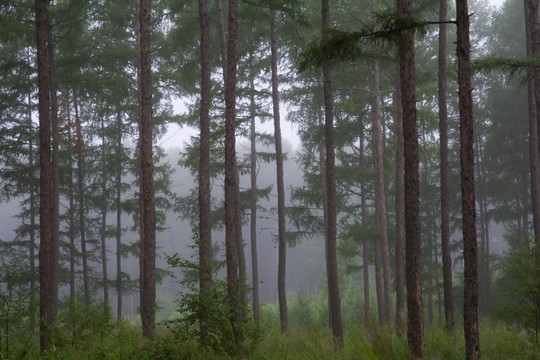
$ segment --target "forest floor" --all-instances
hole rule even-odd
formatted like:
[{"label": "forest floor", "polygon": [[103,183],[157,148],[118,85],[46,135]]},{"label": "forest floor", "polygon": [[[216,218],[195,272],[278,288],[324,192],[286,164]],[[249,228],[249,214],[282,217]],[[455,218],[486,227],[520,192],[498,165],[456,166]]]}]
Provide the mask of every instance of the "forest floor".
[{"label": "forest floor", "polygon": [[[406,337],[398,337],[392,327],[376,325],[350,325],[345,328],[344,348],[339,350],[335,349],[330,329],[323,327],[311,328],[292,326],[287,336],[280,333],[278,319],[265,322],[263,328],[259,330],[255,341],[245,345],[245,358],[261,360],[308,359],[336,359],[403,360],[409,358]],[[53,345],[47,359],[179,359],[185,360],[196,359],[231,359],[235,358],[223,351],[202,349],[196,339],[182,339],[175,337],[165,326],[158,326],[154,340],[142,339],[140,325],[132,321],[123,321],[105,329],[97,328],[71,332],[66,328],[54,336]],[[534,343],[534,337],[517,327],[486,320],[481,323],[480,332],[480,343],[482,358],[492,360],[540,360],[540,347]],[[440,327],[427,327],[425,331],[425,341],[426,359],[465,359],[462,327],[451,334]],[[0,359],[39,359],[39,345],[35,336],[25,341],[12,341],[7,355],[3,345]]]}]

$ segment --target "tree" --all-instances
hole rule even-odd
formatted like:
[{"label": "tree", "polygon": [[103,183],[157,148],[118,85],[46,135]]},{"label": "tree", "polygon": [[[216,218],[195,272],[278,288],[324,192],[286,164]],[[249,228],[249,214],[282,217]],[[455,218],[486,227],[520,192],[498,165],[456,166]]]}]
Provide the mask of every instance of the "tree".
[{"label": "tree", "polygon": [[140,0],[140,67],[141,71],[140,98],[141,117],[140,126],[140,157],[142,192],[142,224],[144,224],[143,242],[142,247],[144,253],[143,260],[143,292],[141,308],[141,315],[143,327],[143,335],[150,338],[154,336],[155,324],[155,254],[156,250],[155,235],[155,199],[153,179],[152,140],[152,96],[150,38],[150,0]]},{"label": "tree", "polygon": [[[212,259],[211,227],[210,220],[210,125],[210,118],[209,114],[210,106],[210,92],[211,88],[210,79],[211,72],[210,65],[210,41],[209,37],[210,29],[208,9],[206,0],[199,0],[200,33],[201,69],[201,89],[200,112],[200,148],[199,171],[199,282],[201,302],[211,296],[212,290],[212,283],[211,279],[212,269],[211,263]],[[207,314],[204,308],[201,312],[200,326],[201,342],[204,346],[207,342],[208,331],[206,330]]]},{"label": "tree", "polygon": [[49,329],[51,325],[52,287],[50,278],[51,272],[51,262],[50,258],[52,242],[52,229],[50,209],[51,203],[50,199],[52,174],[51,169],[50,132],[48,71],[47,42],[47,33],[48,21],[46,0],[35,0],[35,18],[39,99],[39,118],[40,150],[39,154],[40,174],[40,246],[39,254],[40,292],[40,348],[42,352],[49,350]]},{"label": "tree", "polygon": [[[416,116],[415,83],[414,34],[414,29],[402,30],[402,38],[399,43],[398,50],[400,58],[401,99],[403,111],[404,158],[405,216],[406,246],[406,279],[407,293],[408,327],[407,332],[412,359],[424,359],[424,343],[420,270],[421,247],[420,238],[419,197],[418,154],[418,134]],[[412,0],[397,0],[398,15],[408,18],[412,18]]]},{"label": "tree", "polygon": [[287,244],[285,236],[286,229],[285,226],[285,204],[283,172],[283,157],[281,136],[280,113],[279,109],[278,72],[277,64],[278,60],[275,18],[275,14],[273,14],[271,22],[271,57],[272,97],[274,120],[274,134],[276,157],[277,181],[278,207],[278,266],[278,293],[280,316],[281,331],[284,333],[288,332],[288,318],[285,281],[286,273],[286,254]]},{"label": "tree", "polygon": [[442,250],[443,272],[444,300],[445,322],[447,329],[454,330],[454,314],[452,280],[452,269],[450,243],[449,195],[449,182],[448,175],[449,171],[448,148],[448,117],[446,87],[446,38],[447,32],[445,23],[447,15],[447,0],[440,0],[439,19],[439,52],[438,56],[439,108],[440,155],[440,175],[441,221],[441,240]]},{"label": "tree", "polygon": [[231,315],[231,324],[233,329],[237,352],[242,353],[241,337],[241,324],[240,291],[238,275],[237,244],[237,235],[236,228],[238,220],[235,203],[237,196],[236,152],[235,147],[236,85],[237,53],[238,25],[238,4],[237,0],[229,0],[228,35],[226,58],[226,68],[224,73],[225,81],[225,100],[226,104],[225,135],[225,225],[226,235],[225,239],[226,251],[227,275],[227,287],[230,301],[232,301],[234,311]]},{"label": "tree", "polygon": [[461,178],[462,210],[463,250],[465,266],[464,273],[464,324],[466,351],[466,359],[471,360],[480,359],[478,320],[478,257],[476,229],[476,212],[474,180],[474,159],[473,148],[474,144],[473,129],[473,110],[470,65],[469,17],[467,0],[458,0],[456,8],[458,72],[459,95],[460,133],[460,156]]},{"label": "tree", "polygon": [[[341,315],[338,274],[336,245],[337,227],[336,195],[335,180],[334,122],[333,115],[333,103],[332,82],[330,65],[326,61],[323,65],[323,80],[325,112],[325,132],[326,154],[326,200],[328,220],[326,232],[326,254],[329,300],[329,306],[332,330],[335,343],[337,347],[343,347],[343,332]],[[327,38],[327,33],[330,22],[329,17],[329,4],[328,0],[322,0],[322,35],[323,39]]]}]

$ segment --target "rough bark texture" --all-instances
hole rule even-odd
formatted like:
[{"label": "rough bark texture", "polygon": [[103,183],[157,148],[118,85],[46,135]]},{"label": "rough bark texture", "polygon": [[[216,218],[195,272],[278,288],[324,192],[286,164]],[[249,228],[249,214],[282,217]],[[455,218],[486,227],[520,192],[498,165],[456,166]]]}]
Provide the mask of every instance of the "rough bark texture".
[{"label": "rough bark texture", "polygon": [[445,325],[448,330],[453,330],[455,325],[454,316],[453,288],[452,281],[452,269],[450,243],[449,199],[449,177],[448,142],[448,119],[446,85],[446,42],[447,34],[445,21],[447,17],[447,0],[440,0],[440,5],[439,20],[441,23],[439,26],[439,43],[438,76],[439,120],[440,142],[440,169],[441,225],[441,235],[443,274]]},{"label": "rough bark texture", "polygon": [[141,315],[143,331],[143,336],[150,338],[154,336],[155,324],[155,240],[155,199],[153,179],[152,140],[152,94],[151,71],[150,36],[150,0],[140,0],[140,44],[141,94],[140,157],[143,205],[143,216],[142,220],[144,225],[143,248],[144,255],[143,266],[143,302],[141,308]]},{"label": "rough bark texture", "polygon": [[[201,72],[200,128],[200,148],[199,171],[199,281],[201,304],[205,307],[206,301],[210,299],[212,292],[212,285],[211,276],[212,272],[211,263],[211,234],[210,211],[210,172],[209,168],[210,160],[210,118],[209,114],[210,106],[210,92],[211,88],[210,77],[211,72],[210,65],[210,46],[209,35],[210,27],[208,9],[206,0],[199,0],[200,30]],[[204,307],[201,312],[200,325],[201,342],[204,346],[208,344],[208,331],[207,327],[208,317],[208,311]]]},{"label": "rough bark texture", "polygon": [[59,140],[58,117],[58,105],[54,48],[54,41],[52,33],[52,26],[48,22],[47,31],[48,62],[49,70],[50,104],[52,143],[51,165],[52,167],[51,216],[51,275],[51,314],[53,321],[58,311],[58,298],[59,276],[59,247],[60,243],[59,238],[60,234],[59,227],[59,185],[60,181],[59,172]]},{"label": "rough bark texture", "polygon": [[[407,294],[408,326],[407,335],[412,359],[424,359],[424,339],[422,305],[422,294],[420,273],[421,269],[421,249],[419,207],[418,141],[418,134],[416,116],[415,83],[414,34],[414,29],[402,31],[402,40],[399,47],[400,59],[400,70],[403,118],[404,154],[405,221],[406,241],[406,276]],[[399,0],[397,4],[399,15],[406,17],[412,17],[412,0]]]},{"label": "rough bark texture", "polygon": [[47,43],[47,0],[35,0],[35,14],[38,84],[38,92],[39,102],[38,106],[39,118],[39,136],[40,142],[39,153],[40,175],[40,208],[39,212],[40,224],[39,276],[40,282],[40,348],[42,352],[47,351],[49,347],[49,334],[48,329],[51,324],[51,285],[50,278],[51,266],[50,257],[52,238],[52,232],[50,220],[51,208],[50,196],[51,192],[51,165],[49,99],[48,74]]},{"label": "rough bark texture", "polygon": [[251,92],[250,97],[250,143],[251,147],[250,166],[250,229],[251,251],[252,275],[252,307],[254,322],[258,326],[260,319],[258,267],[257,240],[257,160],[256,137],[256,130],[255,121],[256,115],[255,92],[255,73],[251,62],[250,67],[250,88]]},{"label": "rough bark texture", "polygon": [[272,92],[274,127],[274,134],[276,158],[278,209],[278,294],[281,330],[283,334],[288,332],[288,315],[286,293],[286,257],[287,245],[285,235],[285,205],[284,182],[283,158],[280,119],[279,101],[278,78],[278,70],[277,65],[278,59],[275,20],[274,14],[271,21],[271,70]]},{"label": "rough bark texture", "polygon": [[[336,247],[337,237],[337,219],[336,198],[335,175],[334,123],[333,114],[333,95],[330,65],[326,62],[323,66],[323,80],[325,112],[325,131],[326,153],[326,193],[328,218],[326,242],[327,244],[326,248],[327,254],[326,258],[327,266],[328,287],[330,304],[329,303],[334,342],[337,347],[343,347],[343,331],[340,304],[340,298]],[[328,0],[322,0],[322,33],[323,39],[327,38],[327,31],[330,22],[329,17],[329,4]]]},{"label": "rough bark texture", "polygon": [[238,4],[237,0],[229,0],[228,37],[226,57],[225,86],[226,115],[225,124],[225,236],[227,272],[227,285],[229,297],[231,299],[234,310],[231,316],[231,323],[236,344],[236,349],[238,353],[242,353],[241,334],[241,317],[237,254],[236,247],[236,222],[240,220],[236,218],[236,183],[237,179],[236,168],[235,133],[235,127],[236,105],[235,100],[236,86],[238,23]]},{"label": "rough bark texture", "polygon": [[463,235],[464,275],[464,326],[466,350],[466,359],[471,360],[480,359],[478,323],[478,251],[477,246],[475,196],[474,179],[474,153],[472,89],[471,82],[470,63],[469,17],[467,0],[458,0],[457,5],[457,45],[458,67],[460,124],[460,149],[461,179]]},{"label": "rough bark texture", "polygon": [[73,98],[75,113],[76,141],[75,151],[77,155],[77,173],[78,197],[79,205],[78,209],[79,221],[79,232],[80,236],[82,257],[83,275],[84,300],[86,306],[90,306],[90,291],[88,269],[88,256],[86,246],[86,227],[84,187],[84,142],[82,132],[82,127],[80,123],[77,98],[74,90],[73,92]]},{"label": "rough bark texture", "polygon": [[382,265],[384,306],[382,310],[383,314],[383,322],[389,322],[393,319],[392,312],[392,301],[391,282],[389,252],[387,226],[386,191],[385,187],[383,157],[383,144],[382,119],[379,64],[376,60],[373,66],[374,86],[373,127],[374,147],[375,159],[374,157],[377,180],[376,184],[376,224],[380,231],[380,245]]},{"label": "rough bark texture", "polygon": [[399,61],[396,66],[397,78],[397,82],[395,100],[396,115],[395,120],[395,139],[396,143],[395,164],[395,201],[396,223],[395,267],[396,271],[396,325],[397,333],[401,336],[405,331],[406,323],[405,300],[405,280],[404,257],[404,182],[403,173],[404,169],[403,148],[403,112],[401,100],[400,74],[399,69]]}]

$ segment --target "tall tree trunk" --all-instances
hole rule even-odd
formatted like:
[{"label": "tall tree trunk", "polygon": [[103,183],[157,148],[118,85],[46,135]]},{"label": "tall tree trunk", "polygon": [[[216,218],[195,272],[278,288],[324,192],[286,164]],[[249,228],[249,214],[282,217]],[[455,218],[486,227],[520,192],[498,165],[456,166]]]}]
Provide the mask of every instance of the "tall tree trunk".
[{"label": "tall tree trunk", "polygon": [[52,26],[48,22],[47,29],[47,39],[49,67],[50,100],[51,118],[52,146],[52,152],[51,161],[52,169],[51,202],[52,206],[51,211],[51,230],[52,234],[51,251],[51,314],[53,321],[58,311],[59,264],[59,175],[59,141],[58,118],[58,106],[54,48],[54,41],[52,33]]},{"label": "tall tree trunk", "polygon": [[476,232],[476,213],[474,180],[473,119],[472,88],[471,84],[470,61],[469,17],[467,0],[458,0],[457,5],[457,45],[458,67],[460,126],[461,189],[462,197],[463,242],[464,246],[464,324],[466,351],[466,359],[471,360],[480,359],[478,323],[478,254]]},{"label": "tall tree trunk", "polygon": [[[407,333],[412,359],[424,359],[424,337],[422,307],[421,270],[421,251],[419,205],[418,143],[418,135],[416,115],[415,84],[414,33],[413,28],[402,32],[403,38],[399,45],[400,63],[400,72],[403,115],[404,155],[405,220],[406,242],[406,277],[407,293],[408,327]],[[397,5],[399,15],[405,17],[412,17],[412,0],[398,0]]]},{"label": "tall tree trunk", "polygon": [[252,302],[254,323],[259,326],[260,318],[258,267],[257,238],[257,160],[256,137],[256,126],[255,122],[256,116],[255,91],[255,72],[253,66],[253,61],[252,54],[250,54],[250,68],[249,72],[250,80],[250,143],[251,147],[250,166],[250,228],[251,250],[252,274]]},{"label": "tall tree trunk", "polygon": [[70,245],[70,249],[69,253],[70,257],[69,263],[70,269],[69,277],[70,305],[74,307],[75,299],[75,236],[76,238],[75,229],[75,211],[76,211],[74,202],[75,194],[74,190],[73,163],[73,159],[72,155],[74,151],[72,141],[72,128],[71,113],[69,99],[69,91],[66,97],[67,106],[66,104],[67,114],[67,137],[69,140],[69,147],[68,168],[69,204],[69,217],[68,234]]},{"label": "tall tree trunk", "polygon": [[[330,65],[326,62],[323,67],[324,105],[325,103],[325,130],[326,152],[326,192],[328,219],[326,243],[327,257],[326,255],[327,265],[328,286],[333,337],[335,345],[340,348],[343,347],[343,331],[340,304],[340,298],[336,247],[337,237],[337,219],[336,198],[335,175],[334,123],[333,112],[333,95]],[[323,39],[328,37],[327,30],[329,27],[329,0],[322,0],[322,35]]]},{"label": "tall tree trunk", "polygon": [[49,331],[51,323],[51,295],[52,287],[50,279],[51,271],[51,247],[52,243],[51,202],[50,198],[51,190],[51,138],[49,110],[49,80],[48,71],[49,65],[47,59],[47,0],[35,0],[36,40],[38,77],[39,145],[39,231],[40,235],[39,250],[39,340],[41,352],[49,350]]},{"label": "tall tree trunk", "polygon": [[210,106],[210,94],[211,88],[210,77],[211,73],[210,62],[209,30],[210,32],[209,15],[206,0],[199,0],[200,29],[201,67],[201,90],[200,113],[200,146],[199,181],[199,287],[201,302],[204,307],[201,312],[200,325],[201,342],[204,346],[208,344],[208,314],[207,303],[210,299],[212,294],[212,264],[211,266],[212,254],[210,212],[211,205],[210,202],[210,172],[209,168],[210,160],[210,118],[209,114]]},{"label": "tall tree trunk", "polygon": [[440,0],[439,22],[439,46],[438,69],[438,88],[439,110],[440,153],[440,175],[441,221],[441,238],[442,252],[443,274],[444,298],[445,320],[445,325],[448,330],[453,331],[455,326],[452,275],[452,265],[450,245],[449,195],[449,170],[448,147],[448,119],[446,85],[446,55],[447,31],[445,22],[447,18],[447,0]]},{"label": "tall tree trunk", "polygon": [[387,225],[386,194],[385,188],[383,158],[383,137],[381,120],[381,100],[379,70],[379,64],[376,60],[373,65],[374,87],[373,126],[373,130],[375,157],[375,167],[377,175],[376,188],[376,218],[377,226],[380,230],[380,246],[382,263],[384,307],[383,310],[383,322],[388,322],[392,320],[392,300],[390,266],[388,242]]},{"label": "tall tree trunk", "polygon": [[143,206],[143,216],[142,220],[144,224],[143,249],[143,302],[141,306],[141,314],[144,337],[152,338],[155,330],[155,254],[156,250],[155,223],[155,199],[153,179],[152,140],[152,95],[150,37],[150,0],[140,0],[140,45],[141,95],[140,158]]},{"label": "tall tree trunk", "polygon": [[236,92],[236,86],[238,23],[238,4],[237,0],[229,0],[228,37],[226,61],[225,82],[226,118],[225,123],[225,225],[226,233],[225,237],[227,272],[227,285],[229,297],[231,299],[234,311],[231,315],[231,323],[236,344],[236,350],[240,355],[242,352],[242,347],[241,320],[242,312],[240,308],[240,293],[238,274],[238,263],[236,245],[237,239],[236,222],[241,220],[237,218],[236,205],[237,185],[235,140]]},{"label": "tall tree trunk", "polygon": [[[362,245],[363,251],[362,255],[363,263],[363,271],[364,293],[364,321],[367,325],[371,320],[370,306],[369,265],[369,256],[368,245],[369,241],[365,238]],[[362,229],[366,231],[368,226],[367,221],[367,213],[366,190],[365,184],[363,181],[360,183],[361,197],[361,213]],[[364,167],[364,137],[362,132],[360,135],[360,142],[359,146],[360,152],[360,165]]]},{"label": "tall tree trunk", "polygon": [[[35,300],[36,280],[35,257],[35,237],[36,203],[34,186],[30,186],[29,191],[30,215],[29,253],[30,271],[30,298],[28,311],[29,313],[29,326],[30,334],[33,335],[35,328]],[[29,93],[28,100],[28,130],[30,135],[28,144],[29,148],[29,164],[30,168],[33,168],[35,164],[34,155],[33,126],[31,106],[31,96]]]},{"label": "tall tree trunk", "polygon": [[76,139],[76,146],[75,151],[77,155],[77,173],[79,209],[79,231],[81,242],[82,261],[83,269],[83,276],[84,298],[86,307],[90,305],[90,295],[88,269],[88,258],[86,238],[86,226],[85,209],[84,174],[84,146],[85,148],[82,132],[82,128],[80,122],[77,98],[74,89],[73,92],[73,98],[75,113]]},{"label": "tall tree trunk", "polygon": [[102,202],[103,200],[101,211],[101,227],[100,234],[102,270],[103,305],[105,314],[108,310],[109,300],[108,287],[107,264],[106,237],[106,232],[107,206],[108,208],[107,200],[108,196],[107,195],[106,150],[104,118],[101,122],[102,136],[102,176],[101,182]]},{"label": "tall tree trunk", "polygon": [[271,27],[271,66],[272,88],[273,111],[274,121],[274,133],[276,157],[277,181],[278,209],[278,245],[279,249],[278,266],[278,293],[281,329],[282,333],[288,332],[288,315],[286,295],[286,254],[287,246],[285,234],[285,206],[284,183],[283,158],[281,132],[279,103],[278,80],[278,69],[277,65],[278,59],[278,55],[276,35],[275,14],[272,14]]},{"label": "tall tree trunk", "polygon": [[403,173],[404,169],[403,148],[403,112],[401,100],[399,61],[396,65],[396,71],[397,83],[395,97],[395,140],[396,144],[395,159],[395,198],[396,230],[395,261],[396,281],[396,327],[398,335],[402,335],[405,331],[406,323],[405,300],[404,238],[404,182]]},{"label": "tall tree trunk", "polygon": [[[122,231],[122,225],[121,218],[122,210],[121,195],[122,189],[122,162],[119,157],[116,164],[115,184],[116,196],[115,200],[116,216],[116,232],[115,236],[116,246],[116,278],[117,300],[117,321],[120,321],[122,316],[122,298],[123,294],[122,271],[122,245],[121,241]],[[116,156],[122,156],[123,152],[122,145],[122,116],[120,112],[117,112],[116,137]]]},{"label": "tall tree trunk", "polygon": [[235,158],[234,167],[234,172],[236,175],[235,200],[236,223],[235,225],[236,233],[235,238],[237,255],[238,267],[239,291],[239,297],[242,323],[247,320],[248,314],[247,282],[247,267],[244,246],[242,231],[242,212],[240,203],[239,172],[237,166],[237,161]]}]

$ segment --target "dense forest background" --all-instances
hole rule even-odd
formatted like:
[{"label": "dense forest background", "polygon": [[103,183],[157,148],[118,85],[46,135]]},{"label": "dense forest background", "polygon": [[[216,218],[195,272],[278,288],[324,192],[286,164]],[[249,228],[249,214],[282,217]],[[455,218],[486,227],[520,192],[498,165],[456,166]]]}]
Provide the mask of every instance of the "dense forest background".
[{"label": "dense forest background", "polygon": [[[423,358],[407,350],[407,330],[405,233],[407,185],[403,185],[403,139],[399,58],[406,47],[392,32],[402,32],[393,1],[330,1],[328,27],[321,42],[321,3],[317,1],[242,1],[238,4],[237,65],[234,121],[236,190],[234,207],[239,224],[235,234],[239,288],[238,303],[231,300],[228,248],[228,176],[227,133],[230,51],[232,1],[152,0],[150,13],[152,96],[153,177],[156,235],[156,337],[137,355],[127,352],[118,357],[205,358],[233,355],[262,358],[261,339],[319,342],[328,337],[328,359],[343,345],[343,334],[337,334],[333,286],[339,284],[338,300],[345,330],[345,358]],[[139,338],[144,265],[144,202],[141,165],[142,136],[141,2],[129,0],[45,0],[49,24],[46,31],[52,150],[51,207],[57,217],[51,221],[58,254],[52,257],[52,319],[47,318],[48,340],[55,344],[58,358],[85,356],[85,347],[98,356],[90,334]],[[477,249],[477,304],[482,352],[538,360],[538,333],[540,329],[540,257],[536,229],[534,172],[531,148],[531,120],[536,114],[534,87],[540,88],[530,32],[526,26],[531,1],[507,0],[498,6],[483,0],[469,3],[474,125],[474,172]],[[426,357],[464,358],[465,344],[454,342],[447,347],[435,342],[463,329],[465,269],[460,161],[460,115],[456,27],[454,2],[423,0],[409,4],[417,21],[414,34],[416,110],[418,141],[420,314],[426,334]],[[0,354],[6,358],[30,358],[39,352],[40,298],[40,140],[35,8],[32,0],[0,0]],[[208,17],[209,93],[209,175],[211,291],[204,293],[199,204],[202,108],[204,63],[201,59],[204,8]],[[333,102],[334,202],[327,198],[328,106],[327,82],[331,77]],[[331,203],[336,211],[337,274],[334,279],[327,268]],[[268,358],[284,355],[268,342]],[[490,347],[498,337],[508,350]],[[441,194],[441,181],[447,183],[446,201]],[[119,350],[113,347],[102,350],[105,357]],[[319,329],[320,333],[303,334],[300,329]],[[300,354],[309,350],[294,342]],[[346,347],[357,338],[362,345]]]}]

